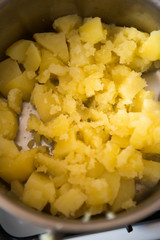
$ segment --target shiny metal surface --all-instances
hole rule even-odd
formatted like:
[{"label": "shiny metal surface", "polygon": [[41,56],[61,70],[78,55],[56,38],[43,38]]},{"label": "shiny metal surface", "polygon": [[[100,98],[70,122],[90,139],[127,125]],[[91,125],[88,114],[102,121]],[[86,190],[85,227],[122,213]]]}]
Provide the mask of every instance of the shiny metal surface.
[{"label": "shiny metal surface", "polygon": [[[141,30],[148,31],[148,32],[156,29],[160,29],[160,1],[138,0],[57,0],[0,0],[0,57],[2,60],[6,48],[12,43],[18,39],[25,37],[26,38],[31,38],[33,32],[48,31],[54,19],[60,16],[76,13],[82,16],[98,16],[102,18],[105,23],[115,23],[119,25],[132,26],[136,27]],[[143,218],[160,208],[160,187],[158,186],[142,201],[138,205],[135,209],[129,210],[120,214],[113,220],[106,220],[104,216],[92,219],[89,223],[83,223],[79,220],[60,219],[34,210],[24,205],[15,198],[7,189],[4,183],[0,181],[0,207],[20,218],[44,227],[54,229],[55,231],[76,232],[89,232],[115,229]]]}]

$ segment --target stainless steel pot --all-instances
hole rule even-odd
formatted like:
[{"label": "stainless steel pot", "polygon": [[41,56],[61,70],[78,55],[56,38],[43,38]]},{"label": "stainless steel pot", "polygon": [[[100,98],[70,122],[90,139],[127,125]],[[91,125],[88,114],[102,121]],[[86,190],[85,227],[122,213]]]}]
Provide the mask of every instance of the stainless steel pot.
[{"label": "stainless steel pot", "polygon": [[[12,43],[18,39],[25,37],[30,37],[35,32],[41,32],[49,29],[54,19],[64,15],[76,13],[82,16],[98,16],[102,18],[105,23],[114,23],[119,25],[132,26],[145,31],[149,32],[153,30],[160,29],[160,0],[82,0],[12,0],[0,0],[0,58],[3,59],[5,49]],[[4,182],[0,180],[0,207],[12,214],[20,218],[30,222],[58,232],[90,232],[115,229],[130,223],[133,223],[160,209],[160,189],[159,185],[150,191],[139,202],[136,208],[131,210],[126,211],[117,215],[115,219],[108,220],[103,216],[91,219],[88,223],[84,223],[80,220],[60,219],[34,210],[24,205],[9,192]]]}]

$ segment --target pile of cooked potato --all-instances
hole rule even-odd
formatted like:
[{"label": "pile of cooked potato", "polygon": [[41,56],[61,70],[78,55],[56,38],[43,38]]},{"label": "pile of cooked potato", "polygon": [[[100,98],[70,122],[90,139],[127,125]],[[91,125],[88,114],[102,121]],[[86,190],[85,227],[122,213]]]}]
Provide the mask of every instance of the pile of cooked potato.
[{"label": "pile of cooked potato", "polygon": [[[53,24],[54,32],[36,33],[32,36],[34,40],[20,40],[11,45],[6,52],[8,58],[0,62],[0,91],[2,95],[0,102],[0,177],[11,185],[11,190],[26,204],[40,211],[48,209],[52,215],[64,215],[68,217],[77,217],[82,216],[87,212],[94,215],[107,211],[118,212],[135,206],[135,183],[139,182],[151,187],[157,184],[160,179],[160,162],[144,159],[144,154],[160,154],[160,103],[154,100],[155,96],[154,91],[146,89],[147,85],[141,73],[160,66],[160,31],[154,31],[149,34],[137,30],[137,29],[104,24],[99,17],[83,19],[76,15],[68,15],[55,20]],[[30,114],[26,128],[41,139],[43,137],[48,140],[49,145],[54,146],[51,152],[45,147],[40,144],[26,151],[20,149],[16,144],[16,137],[18,133],[19,117],[23,108],[23,101],[30,101],[37,111],[36,115]]]}]

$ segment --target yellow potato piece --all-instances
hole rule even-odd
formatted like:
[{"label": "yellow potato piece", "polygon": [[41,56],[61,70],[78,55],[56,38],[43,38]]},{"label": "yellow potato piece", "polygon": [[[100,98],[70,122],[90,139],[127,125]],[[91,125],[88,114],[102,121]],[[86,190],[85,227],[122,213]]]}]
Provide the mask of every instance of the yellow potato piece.
[{"label": "yellow potato piece", "polygon": [[19,40],[9,47],[6,52],[6,55],[10,56],[13,60],[17,60],[18,62],[23,64],[24,68],[29,71],[36,71],[38,68],[40,64],[41,60],[40,53],[37,47],[33,41],[27,40]]},{"label": "yellow potato piece", "polygon": [[62,62],[67,63],[69,59],[68,50],[64,33],[35,33],[33,37],[40,45],[48,50],[50,50],[56,56],[62,60]]},{"label": "yellow potato piece", "polygon": [[21,112],[22,106],[22,94],[21,90],[17,89],[18,88],[14,88],[10,90],[8,94],[8,104],[10,108],[18,114],[22,113]]},{"label": "yellow potato piece", "polygon": [[[112,208],[111,206],[112,211],[117,212],[125,208],[125,203],[127,203],[127,202],[135,197],[135,183],[133,179],[131,179],[121,178],[120,186],[118,194],[114,202],[113,203]],[[133,201],[132,204],[128,207],[134,207],[135,205],[135,204]]]},{"label": "yellow potato piece", "polygon": [[57,199],[55,202],[54,206],[58,211],[62,213],[66,216],[74,216],[75,212],[80,208],[86,199],[86,197],[84,193],[78,188],[74,188],[65,193],[58,198]]},{"label": "yellow potato piece", "polygon": [[[10,183],[15,180],[18,180],[22,182],[26,181],[34,169],[34,167],[33,163],[34,157],[37,151],[37,149],[33,149],[27,151],[18,153],[16,157],[12,156],[9,156],[9,155],[2,152],[2,156],[0,158],[0,177],[6,181],[6,182]],[[12,145],[8,142],[7,144],[12,146],[13,147],[13,142]],[[17,147],[15,146],[14,146],[15,149]]]},{"label": "yellow potato piece", "polygon": [[61,17],[55,20],[53,24],[53,28],[58,31],[61,32],[65,32],[63,33],[67,34],[72,30],[77,28],[81,25],[82,21],[82,18],[80,16],[76,15],[66,15],[68,16]]},{"label": "yellow potato piece", "polygon": [[90,44],[95,44],[105,39],[106,32],[104,30],[101,21],[101,19],[97,17],[90,19],[79,28],[80,36],[82,41],[92,43]]},{"label": "yellow potato piece", "polygon": [[158,60],[160,57],[160,31],[155,31],[151,32],[151,33],[149,37],[143,44],[139,50],[139,55],[148,60],[153,61]]},{"label": "yellow potato piece", "polygon": [[0,99],[0,134],[5,138],[10,139],[14,139],[16,137],[18,129],[18,120],[16,114],[9,108],[7,104],[4,100]]},{"label": "yellow potato piece", "polygon": [[16,77],[11,79],[7,82],[7,80],[3,85],[2,83],[1,90],[2,94],[6,97],[7,97],[8,93],[11,89],[16,88],[20,90],[21,90],[22,94],[22,99],[28,101],[30,98],[31,92],[34,86],[35,82],[35,73],[32,71],[24,71],[22,74]]},{"label": "yellow potato piece", "polygon": [[[21,71],[18,64],[17,63],[17,62],[9,58],[1,62],[0,63],[0,82],[1,86],[0,91],[3,95],[2,87],[3,89],[3,85],[7,84],[8,82],[17,77],[21,75]],[[7,70],[9,69],[10,71]]]},{"label": "yellow potato piece", "polygon": [[148,186],[153,186],[157,184],[160,179],[160,163],[158,162],[156,162],[148,160],[143,160],[144,168],[143,175],[143,179],[142,177],[141,182]]},{"label": "yellow potato piece", "polygon": [[48,202],[52,203],[55,199],[55,189],[54,185],[53,180],[49,179],[48,176],[46,176],[42,174],[34,172],[33,172],[31,176],[29,178],[24,188],[23,196],[22,197],[22,201],[28,205],[38,210],[42,210]]}]

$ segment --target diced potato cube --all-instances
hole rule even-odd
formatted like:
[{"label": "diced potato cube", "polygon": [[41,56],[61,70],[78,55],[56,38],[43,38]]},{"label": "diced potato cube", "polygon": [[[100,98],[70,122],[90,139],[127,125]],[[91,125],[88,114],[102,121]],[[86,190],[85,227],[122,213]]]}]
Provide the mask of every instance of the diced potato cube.
[{"label": "diced potato cube", "polygon": [[48,50],[49,50],[57,57],[61,59],[63,61],[61,62],[67,63],[69,59],[68,50],[66,42],[65,35],[64,33],[54,33],[50,32],[52,33],[37,33],[33,36],[35,39],[40,45]]},{"label": "diced potato cube", "polygon": [[152,67],[152,62],[146,59],[143,59],[143,58],[136,55],[135,55],[132,60],[128,65],[130,68],[137,72],[142,72],[142,73],[147,71],[148,70]]},{"label": "diced potato cube", "polygon": [[114,82],[115,80],[118,86],[119,84],[119,93],[121,97],[128,100],[128,103],[131,103],[131,101],[139,91],[140,91],[146,86],[146,82],[141,76],[141,74],[131,70],[131,69],[123,65],[118,65],[114,67],[112,71],[112,76],[114,80]]},{"label": "diced potato cube", "polygon": [[63,65],[63,63],[54,55],[55,54],[47,50],[42,48],[41,51],[41,56],[40,71],[39,69],[40,73],[46,70],[48,70],[48,68],[52,63],[57,64]]},{"label": "diced potato cube", "polygon": [[26,70],[31,71],[36,71],[38,68],[40,64],[41,59],[39,50],[38,49],[34,42],[29,40],[20,40],[16,42],[9,47],[6,52],[6,55],[10,56],[13,60],[17,60],[18,62],[23,64]]},{"label": "diced potato cube", "polygon": [[17,89],[18,88],[14,88],[10,90],[8,94],[8,104],[11,109],[18,114],[22,113],[21,112],[22,106],[22,94],[21,90]]},{"label": "diced potato cube", "polygon": [[144,116],[142,115],[137,122],[131,124],[135,124],[135,128],[132,134],[130,139],[130,143],[133,147],[137,149],[141,149],[145,147],[147,144],[148,146],[148,134],[150,127],[151,129],[152,124],[152,120],[146,116]]},{"label": "diced potato cube", "polygon": [[34,168],[33,162],[35,154],[36,154],[37,150],[38,149],[31,149],[33,150],[24,151],[20,152],[17,156],[17,157],[8,156],[7,154],[0,157],[0,175],[5,181],[9,183],[15,180],[18,180],[22,182],[27,180],[31,173],[33,172]]},{"label": "diced potato cube", "polygon": [[[133,179],[131,179],[121,178],[120,186],[117,197],[116,198],[111,208],[114,212],[117,212],[123,209],[124,202],[125,203],[129,201],[127,200],[133,199],[135,195],[136,191],[135,190],[135,183]],[[134,208],[134,204],[133,202],[133,206]],[[130,205],[129,207],[131,207]]]},{"label": "diced potato cube", "polygon": [[24,62],[25,56],[27,55],[25,55],[28,48],[32,41],[28,40],[22,40],[24,39],[17,41],[14,43],[7,49],[6,54],[6,55],[10,57],[14,60],[16,60],[20,63]]},{"label": "diced potato cube", "polygon": [[39,131],[37,132],[41,135],[43,135],[48,138],[60,137],[62,135],[67,133],[69,129],[69,122],[68,118],[64,115],[62,114],[60,115],[56,118],[50,121],[45,124],[40,120],[39,121],[38,117],[32,114],[28,120],[27,128],[29,131],[32,130]]},{"label": "diced potato cube", "polygon": [[48,203],[53,203],[55,199],[55,187],[52,179],[49,178],[49,177],[39,173],[33,172],[31,176],[29,178],[24,188],[24,190],[22,200],[24,203],[36,209],[41,211],[46,205]]},{"label": "diced potato cube", "polygon": [[47,170],[47,174],[48,173],[53,176],[59,176],[65,174],[66,174],[66,164],[64,162],[60,161],[59,161],[55,159],[49,155],[47,154],[39,153],[35,156],[35,160],[34,163],[36,167],[39,166],[45,166]]},{"label": "diced potato cube", "polygon": [[1,84],[0,92],[3,93],[1,89],[3,85],[8,84],[6,83],[13,79],[21,75],[21,71],[18,64],[17,63],[17,62],[9,58],[1,62],[0,63],[0,86]]},{"label": "diced potato cube", "polygon": [[99,62],[105,64],[107,64],[111,62],[112,60],[112,55],[113,43],[109,40],[103,45],[102,45],[100,49],[95,52],[95,59],[99,64]]},{"label": "diced potato cube", "polygon": [[2,93],[5,97],[7,97],[8,93],[11,89],[16,88],[20,90],[21,90],[23,97],[22,95],[23,100],[24,100],[28,101],[30,97],[31,93],[32,90],[35,84],[35,73],[31,71],[24,71],[23,73],[15,78],[11,79],[3,84],[2,84],[0,89]]},{"label": "diced potato cube", "polygon": [[16,137],[18,129],[18,120],[16,115],[8,106],[6,102],[2,99],[0,99],[0,135],[1,133],[3,137],[9,139],[14,139]]},{"label": "diced potato cube", "polygon": [[72,185],[71,184],[67,182],[68,183],[62,184],[64,185],[60,187],[57,191],[57,195],[58,197],[68,192],[72,187]]},{"label": "diced potato cube", "polygon": [[131,72],[129,76],[125,79],[123,81],[119,88],[119,92],[121,96],[125,99],[128,98],[126,99],[132,100],[139,91],[143,89],[146,85],[146,83],[144,79],[140,77],[140,74],[135,72]]},{"label": "diced potato cube", "polygon": [[79,30],[80,36],[82,41],[92,43],[90,44],[95,44],[105,39],[106,33],[103,28],[101,21],[101,19],[97,17],[90,19],[79,28]]},{"label": "diced potato cube", "polygon": [[64,115],[62,114],[58,116],[58,117],[51,121],[46,124],[46,133],[49,137],[53,138],[51,137],[59,137],[65,134],[67,134],[67,133],[69,129],[70,124],[69,123],[69,119]]},{"label": "diced potato cube", "polygon": [[158,162],[147,160],[143,160],[144,167],[143,176],[141,180],[140,180],[142,184],[144,184],[148,186],[153,186],[157,184],[159,182],[160,178],[160,163]]},{"label": "diced potato cube", "polygon": [[152,101],[155,97],[155,95],[154,91],[150,90],[148,90],[142,89],[135,97],[133,100],[132,107],[132,111],[137,112],[141,112],[142,110],[143,104],[145,99],[152,99]]},{"label": "diced potato cube", "polygon": [[105,171],[105,169],[102,164],[97,161],[95,161],[94,165],[92,167],[88,167],[87,174],[88,177],[97,178],[101,177]]},{"label": "diced potato cube", "polygon": [[[99,73],[101,72],[97,72],[95,73],[94,73],[90,75],[86,78],[85,78],[83,82],[85,91],[84,93],[85,93],[87,97],[91,97],[95,95],[97,91],[103,90],[104,85],[101,80],[101,79],[103,75],[104,74]],[[81,82],[80,84],[82,84]]]},{"label": "diced potato cube", "polygon": [[75,151],[78,147],[78,141],[76,140],[76,136],[74,131],[70,130],[67,135],[69,137],[66,139],[62,140],[58,140],[56,145],[53,151],[54,156],[57,157],[62,157],[73,151]]},{"label": "diced potato cube", "polygon": [[59,64],[52,63],[49,67],[49,69],[50,73],[51,73],[58,76],[65,76],[68,72],[69,70],[67,66],[63,66]]},{"label": "diced potato cube", "polygon": [[152,31],[149,37],[148,38],[143,44],[140,48],[139,51],[139,55],[144,58],[151,61],[155,61],[159,59],[160,59],[160,30],[156,31]]},{"label": "diced potato cube", "polygon": [[113,173],[105,172],[103,176],[103,178],[105,178],[110,188],[110,198],[108,202],[111,206],[112,205],[115,199],[116,198],[119,191],[120,185],[120,178],[121,178],[118,173],[114,172],[116,173]]},{"label": "diced potato cube", "polygon": [[54,21],[53,26],[54,29],[59,31],[60,32],[65,32],[63,33],[67,34],[72,30],[79,27],[80,26],[82,22],[82,18],[79,16],[75,14],[74,15],[70,15],[64,16],[59,18]]},{"label": "diced potato cube", "polygon": [[64,113],[68,113],[71,114],[76,112],[76,101],[74,99],[71,95],[66,95],[63,99],[63,111]]},{"label": "diced potato cube", "polygon": [[115,143],[116,144],[121,148],[126,148],[129,144],[129,137],[121,137],[116,135],[112,135],[111,142]]},{"label": "diced potato cube", "polygon": [[119,155],[117,157],[117,169],[120,175],[125,177],[132,178],[138,177],[142,177],[144,167],[142,159],[142,153],[141,153],[133,148],[133,146],[128,146],[128,147],[121,151]]},{"label": "diced potato cube", "polygon": [[85,126],[81,129],[80,128],[80,133],[84,142],[88,145],[90,145],[94,148],[100,147],[102,144],[102,140],[101,136],[98,135],[100,134],[96,134],[96,130],[94,128],[87,126],[83,125]]},{"label": "diced potato cube", "polygon": [[132,130],[133,131],[131,127],[130,126],[130,118],[129,113],[125,110],[119,110],[115,113],[111,113],[109,116],[110,120],[110,125],[111,133],[117,135],[121,137],[127,137],[132,134]]},{"label": "diced potato cube", "polygon": [[[120,64],[124,64],[128,65],[133,59],[135,55],[137,47],[136,43],[133,41],[132,40],[130,41],[126,39],[124,42],[120,43],[113,48],[113,52],[115,52],[120,58]],[[127,48],[127,52],[126,50]]]},{"label": "diced potato cube", "polygon": [[87,55],[83,44],[82,43],[80,39],[80,35],[79,37],[78,33],[76,33],[68,39],[69,45],[69,50],[70,60],[71,66],[83,66],[90,63],[91,61],[90,56]]},{"label": "diced potato cube", "polygon": [[[6,139],[0,135],[0,159],[2,156],[12,158],[16,158],[19,154],[18,148],[17,147],[15,143],[14,142],[14,141]],[[10,149],[10,151],[7,150]]]},{"label": "diced potato cube", "polygon": [[35,44],[35,43],[32,42],[29,46],[25,54],[26,56],[23,63],[24,67],[27,71],[35,71],[39,68],[41,60],[40,52]]},{"label": "diced potato cube", "polygon": [[54,206],[58,211],[62,213],[66,216],[68,217],[70,216],[74,216],[75,212],[81,207],[84,202],[85,202],[86,198],[85,194],[78,188],[73,188],[71,189],[59,197],[55,202]]},{"label": "diced potato cube", "polygon": [[98,152],[96,157],[99,162],[103,165],[106,170],[110,172],[114,172],[115,170],[115,169],[117,162],[117,156],[120,150],[119,146],[116,144],[110,141],[108,141],[106,145],[105,144],[104,148],[99,151]]},{"label": "diced potato cube", "polygon": [[11,192],[13,192],[20,200],[22,198],[24,187],[22,183],[17,180],[15,180],[11,182]]},{"label": "diced potato cube", "polygon": [[84,186],[85,192],[87,196],[87,198],[86,202],[90,205],[97,205],[101,204],[108,203],[111,197],[110,187],[106,180],[102,178],[98,179],[89,178],[84,180]]},{"label": "diced potato cube", "polygon": [[56,114],[61,112],[60,101],[58,94],[53,94],[51,90],[49,91],[47,86],[46,85],[42,85],[36,84],[32,92],[31,98],[31,102],[36,108],[39,115],[42,120],[42,121],[46,122],[52,120],[52,119]]}]

